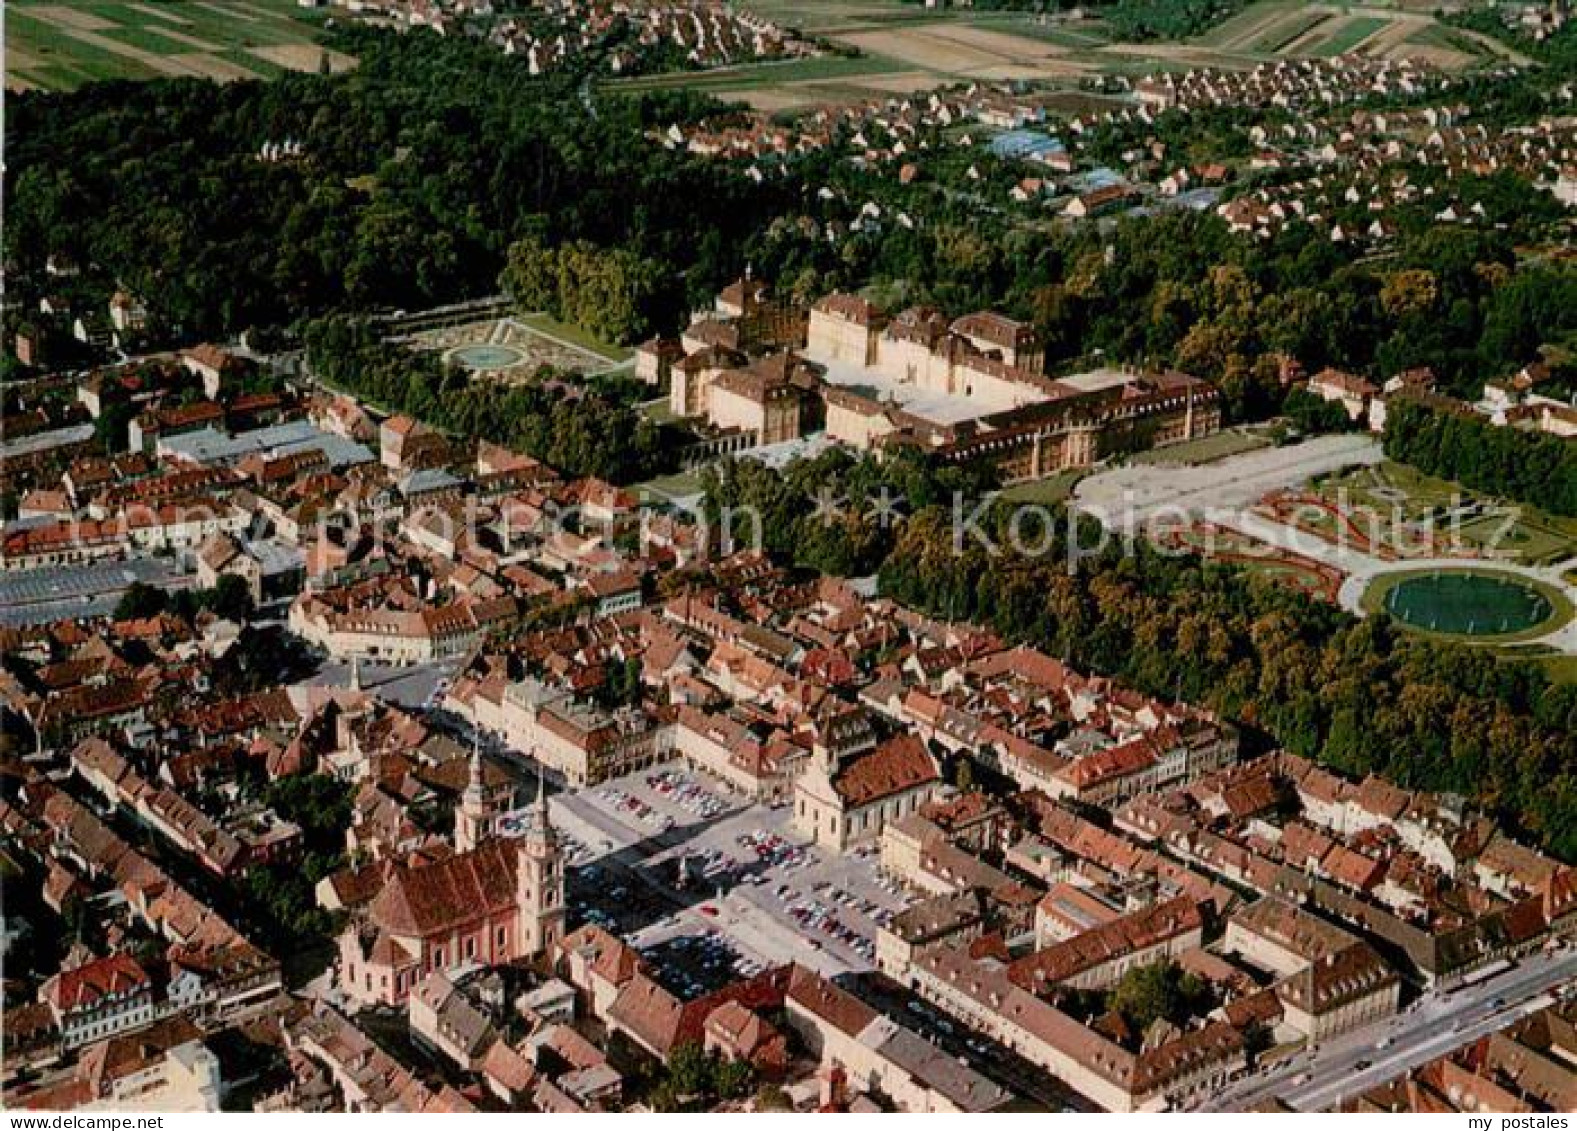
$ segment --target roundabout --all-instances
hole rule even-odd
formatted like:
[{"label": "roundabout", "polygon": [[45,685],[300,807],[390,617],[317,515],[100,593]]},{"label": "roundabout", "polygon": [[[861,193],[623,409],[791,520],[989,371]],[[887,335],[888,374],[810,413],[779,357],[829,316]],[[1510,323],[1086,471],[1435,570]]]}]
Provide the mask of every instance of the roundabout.
[{"label": "roundabout", "polygon": [[1487,567],[1442,566],[1381,572],[1374,576],[1360,599],[1365,612],[1384,612],[1413,630],[1445,637],[1500,643],[1535,640],[1551,635],[1572,620],[1573,604],[1558,587],[1524,573]]}]

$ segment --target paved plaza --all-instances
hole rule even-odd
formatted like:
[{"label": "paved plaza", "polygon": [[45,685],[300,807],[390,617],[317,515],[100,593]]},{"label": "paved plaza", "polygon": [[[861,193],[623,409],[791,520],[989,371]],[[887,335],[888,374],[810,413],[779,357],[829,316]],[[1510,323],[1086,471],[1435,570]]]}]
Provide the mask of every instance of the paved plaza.
[{"label": "paved plaza", "polygon": [[570,891],[572,915],[627,932],[631,945],[668,954],[676,937],[723,939],[747,970],[796,961],[830,976],[872,969],[878,927],[912,900],[879,872],[876,846],[840,857],[809,846],[789,828],[789,809],[747,804],[704,776],[672,767],[657,767],[552,800],[554,820],[572,841]]}]

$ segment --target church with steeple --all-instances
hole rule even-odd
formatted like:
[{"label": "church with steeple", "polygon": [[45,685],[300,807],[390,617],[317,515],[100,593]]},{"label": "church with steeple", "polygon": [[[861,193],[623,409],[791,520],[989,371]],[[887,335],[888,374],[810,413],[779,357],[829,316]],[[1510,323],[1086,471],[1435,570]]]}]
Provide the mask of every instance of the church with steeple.
[{"label": "church with steeple", "polygon": [[494,835],[496,816],[492,811],[491,799],[485,783],[484,767],[479,748],[474,746],[468,762],[468,779],[455,813],[454,846],[456,853],[471,852]]},{"label": "church with steeple", "polygon": [[468,782],[455,813],[454,854],[435,861],[391,866],[383,887],[339,938],[338,981],[348,996],[361,1005],[403,1005],[415,984],[434,970],[461,974],[468,968],[495,966],[528,960],[548,950],[563,937],[565,913],[563,853],[551,821],[545,789],[539,777],[537,798],[527,813],[519,838],[499,837],[497,819],[488,802],[480,753],[472,750]]}]

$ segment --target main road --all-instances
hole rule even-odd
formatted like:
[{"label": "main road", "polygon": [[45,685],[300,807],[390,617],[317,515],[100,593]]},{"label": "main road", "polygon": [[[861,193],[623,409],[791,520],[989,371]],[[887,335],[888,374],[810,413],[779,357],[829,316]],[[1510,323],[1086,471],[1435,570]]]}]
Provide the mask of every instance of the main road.
[{"label": "main road", "polygon": [[1242,1111],[1276,1096],[1300,1111],[1323,1111],[1508,1025],[1550,1003],[1550,992],[1577,981],[1577,954],[1564,948],[1529,956],[1510,969],[1474,985],[1462,987],[1450,993],[1430,992],[1394,1018],[1355,1030],[1241,1080],[1206,1103],[1207,1110]]}]

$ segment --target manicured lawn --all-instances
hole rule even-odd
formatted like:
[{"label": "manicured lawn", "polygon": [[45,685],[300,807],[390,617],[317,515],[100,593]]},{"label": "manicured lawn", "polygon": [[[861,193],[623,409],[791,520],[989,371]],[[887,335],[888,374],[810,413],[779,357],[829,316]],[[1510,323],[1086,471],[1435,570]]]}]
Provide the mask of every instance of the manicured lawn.
[{"label": "manicured lawn", "polygon": [[1517,560],[1534,563],[1558,559],[1569,555],[1573,549],[1572,539],[1558,530],[1530,518],[1519,517],[1509,521],[1509,515],[1487,517],[1467,522],[1461,526],[1461,534],[1466,541],[1481,545],[1492,545],[1502,551],[1511,551]]},{"label": "manicured lawn", "polygon": [[1564,684],[1577,684],[1577,656],[1565,655],[1557,655],[1538,658],[1538,663],[1554,682]]},{"label": "manicured lawn", "polygon": [[[1355,510],[1360,521],[1370,522],[1388,539],[1395,521],[1432,525],[1437,539],[1449,541],[1456,537],[1463,544],[1525,564],[1545,564],[1577,554],[1577,520],[1551,515],[1521,504],[1500,504],[1487,496],[1476,494],[1453,482],[1425,476],[1408,465],[1386,462],[1375,468],[1364,468],[1320,483],[1316,489],[1323,498]],[[1452,509],[1478,507],[1478,512],[1451,517]]]},{"label": "manicured lawn", "polygon": [[1006,502],[1048,506],[1060,504],[1071,496],[1075,485],[1084,473],[1079,471],[1066,471],[1043,479],[1016,484],[1003,489],[999,497]]},{"label": "manicured lawn", "polygon": [[1307,591],[1317,591],[1322,582],[1320,575],[1313,571],[1284,562],[1240,562],[1235,561],[1221,563],[1256,574],[1269,580]]},{"label": "manicured lawn", "polygon": [[656,495],[656,501],[670,500],[699,494],[703,490],[699,472],[682,472],[649,481],[636,487],[637,494],[644,498]]},{"label": "manicured lawn", "polygon": [[1567,655],[1544,645],[1508,646],[1498,652],[1499,658],[1505,661],[1526,662],[1540,667],[1551,681],[1558,684],[1577,684],[1577,655]]},{"label": "manicured lawn", "polygon": [[1135,454],[1131,462],[1142,464],[1206,464],[1235,455],[1262,449],[1271,445],[1272,441],[1268,437],[1245,431],[1231,430],[1193,440],[1166,446]]},{"label": "manicured lawn", "polygon": [[525,325],[562,340],[602,357],[613,363],[618,363],[628,360],[634,352],[622,347],[605,343],[578,327],[558,321],[545,314],[520,315],[516,320]]},{"label": "manicured lawn", "polygon": [[669,424],[678,422],[680,418],[673,413],[666,398],[658,398],[640,405],[640,413],[656,424]]}]

